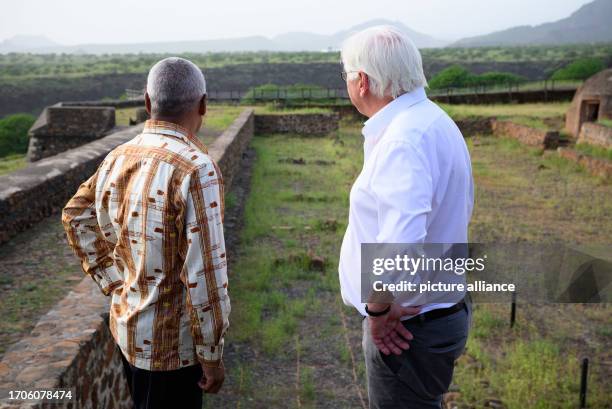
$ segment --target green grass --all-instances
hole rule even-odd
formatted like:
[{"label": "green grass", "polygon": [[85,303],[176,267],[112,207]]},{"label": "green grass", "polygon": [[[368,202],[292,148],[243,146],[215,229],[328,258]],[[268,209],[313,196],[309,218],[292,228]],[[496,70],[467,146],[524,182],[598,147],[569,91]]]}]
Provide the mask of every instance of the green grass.
[{"label": "green grass", "polygon": [[0,175],[4,175],[20,169],[25,168],[28,164],[25,154],[14,154],[0,158]]},{"label": "green grass", "polygon": [[597,122],[600,124],[605,126],[610,127],[612,128],[612,119],[601,119]]},{"label": "green grass", "polygon": [[138,108],[121,108],[115,110],[115,121],[117,126],[130,126],[129,122],[130,118],[135,119]]},{"label": "green grass", "polygon": [[584,143],[579,143],[575,145],[575,149],[580,152],[587,155],[606,160],[612,161],[612,148],[606,148],[592,145]]},{"label": "green grass", "polygon": [[204,118],[204,126],[220,131],[224,130],[230,126],[244,109],[244,107],[229,105],[225,105],[209,104],[207,107],[207,112]]},{"label": "green grass", "polygon": [[506,119],[511,121],[515,123],[542,130],[548,130],[551,128],[547,124],[542,121],[541,118],[534,117],[514,116],[508,117],[502,117],[502,119]]},{"label": "green grass", "polygon": [[473,105],[457,105],[441,104],[441,106],[449,115],[455,119],[460,119],[474,117],[503,117],[507,118],[511,117],[544,118],[549,118],[562,117],[566,112],[569,107],[569,103],[561,102],[563,103],[540,103],[518,104]]}]

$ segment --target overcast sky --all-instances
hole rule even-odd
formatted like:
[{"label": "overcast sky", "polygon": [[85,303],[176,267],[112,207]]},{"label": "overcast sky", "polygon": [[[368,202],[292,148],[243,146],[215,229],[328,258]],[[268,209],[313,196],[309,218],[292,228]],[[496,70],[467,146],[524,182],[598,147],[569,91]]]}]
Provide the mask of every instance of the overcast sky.
[{"label": "overcast sky", "polygon": [[198,40],[256,35],[272,36],[289,31],[302,31],[330,34],[374,18],[398,20],[415,30],[443,39],[452,40],[467,36],[482,34],[518,25],[530,24],[534,25],[563,18],[591,0],[303,0],[299,1],[285,0],[82,0],[0,0],[2,11],[0,15],[0,41],[18,34],[44,35],[64,45],[88,43],[122,43],[183,40]]}]

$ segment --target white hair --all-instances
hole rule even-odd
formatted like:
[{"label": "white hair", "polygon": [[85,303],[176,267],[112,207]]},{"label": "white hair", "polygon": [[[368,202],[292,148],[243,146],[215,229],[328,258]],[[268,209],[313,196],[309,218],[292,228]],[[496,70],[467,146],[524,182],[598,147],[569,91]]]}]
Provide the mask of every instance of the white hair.
[{"label": "white hair", "polygon": [[427,82],[423,71],[421,54],[408,36],[393,26],[375,26],[354,34],[344,42],[341,53],[342,62],[348,78],[353,81],[358,75],[358,70],[363,72],[368,76],[370,91],[378,97],[390,96],[394,98],[420,87],[426,86]]},{"label": "white hair", "polygon": [[188,60],[177,57],[169,57],[158,62],[150,69],[147,80],[147,85],[146,89],[151,101],[151,110],[153,115],[161,115],[176,116],[187,112],[195,106],[206,93],[206,84],[204,76],[202,72],[195,64]]}]

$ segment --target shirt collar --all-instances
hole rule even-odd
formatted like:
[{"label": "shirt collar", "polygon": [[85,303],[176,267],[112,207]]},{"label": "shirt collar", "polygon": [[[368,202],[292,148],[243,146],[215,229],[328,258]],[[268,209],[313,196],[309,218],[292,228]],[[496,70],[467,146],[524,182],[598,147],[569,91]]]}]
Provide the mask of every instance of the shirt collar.
[{"label": "shirt collar", "polygon": [[205,153],[209,153],[207,147],[199,139],[199,138],[180,125],[169,122],[150,119],[145,122],[143,133],[162,135],[170,136],[180,140],[187,144],[192,144]]},{"label": "shirt collar", "polygon": [[364,125],[362,132],[365,138],[379,135],[390,123],[397,114],[403,110],[413,105],[426,99],[426,94],[423,87],[419,87],[412,91],[401,95],[389,103],[367,120]]}]

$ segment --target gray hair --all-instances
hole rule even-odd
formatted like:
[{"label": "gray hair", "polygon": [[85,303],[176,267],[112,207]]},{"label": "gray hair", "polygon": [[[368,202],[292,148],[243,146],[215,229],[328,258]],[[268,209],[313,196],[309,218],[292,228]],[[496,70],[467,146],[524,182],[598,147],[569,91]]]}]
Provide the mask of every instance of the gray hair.
[{"label": "gray hair", "polygon": [[151,101],[151,110],[153,115],[159,115],[176,116],[187,112],[195,106],[206,93],[206,84],[204,76],[202,72],[195,64],[188,60],[177,57],[169,57],[158,62],[150,69],[147,80],[147,85],[146,89]]},{"label": "gray hair", "polygon": [[427,85],[422,65],[422,59],[419,51],[407,35],[396,28],[391,26],[377,26],[366,29],[351,36],[344,42],[341,53],[342,60],[345,70],[348,74],[348,78],[352,80],[358,76],[357,72],[361,71],[368,75],[371,92],[378,97],[390,96],[395,98],[402,94]]}]

